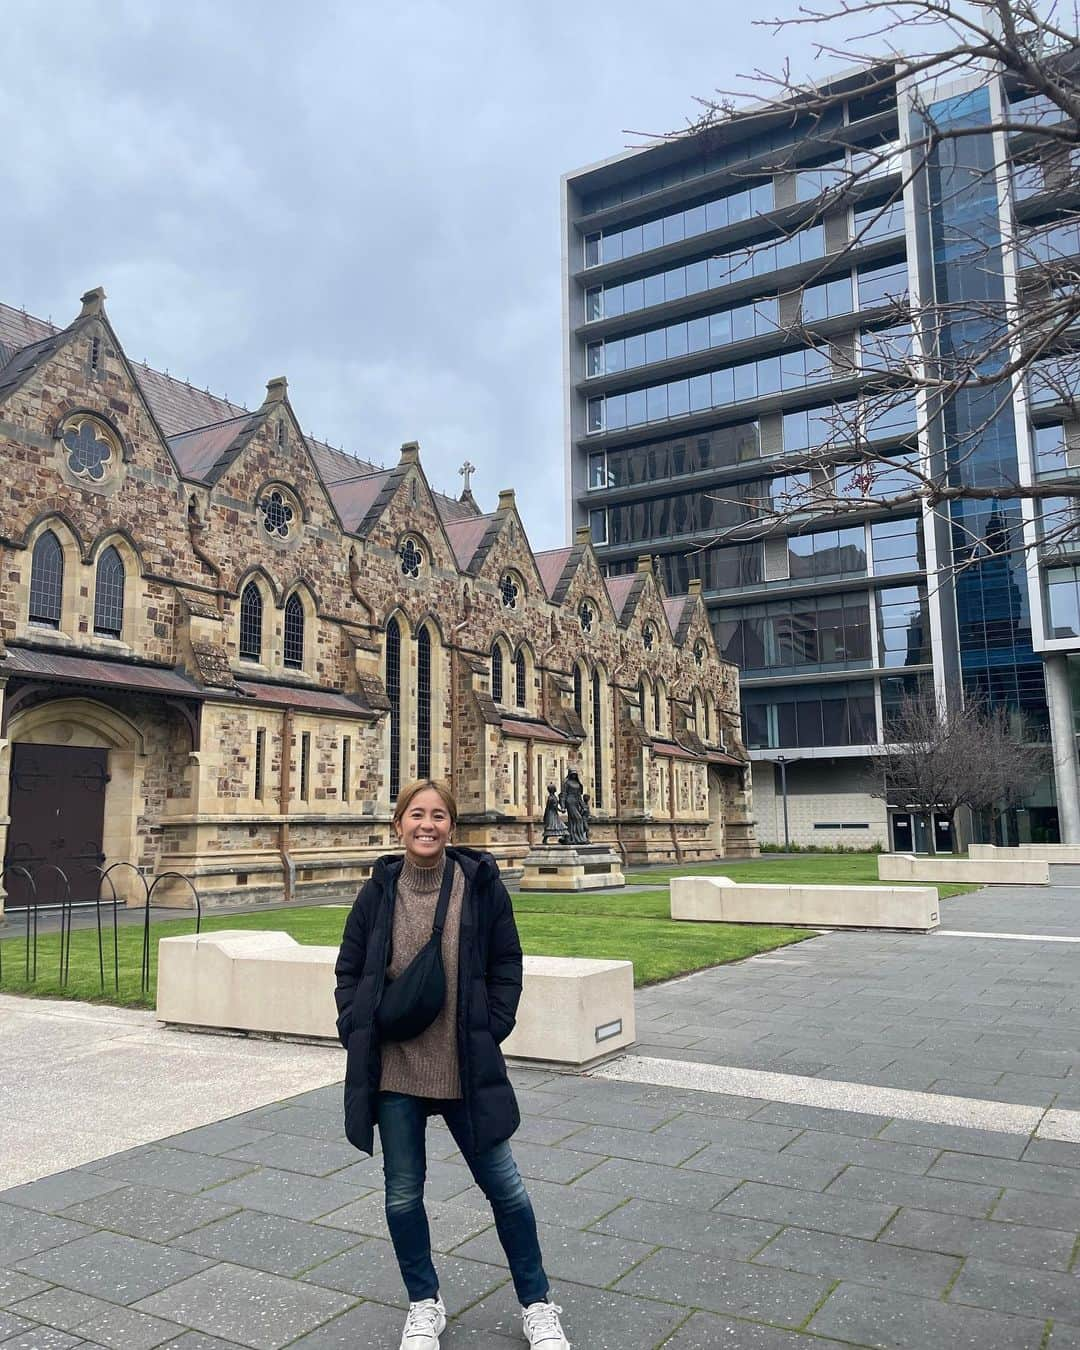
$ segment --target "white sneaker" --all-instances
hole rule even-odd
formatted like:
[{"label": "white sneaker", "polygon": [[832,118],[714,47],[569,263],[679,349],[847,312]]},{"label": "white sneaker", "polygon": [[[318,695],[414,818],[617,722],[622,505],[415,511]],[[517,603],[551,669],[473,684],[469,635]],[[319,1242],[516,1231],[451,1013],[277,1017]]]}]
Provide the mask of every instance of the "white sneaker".
[{"label": "white sneaker", "polygon": [[530,1346],[542,1350],[570,1350],[570,1344],[565,1335],[559,1319],[562,1308],[549,1302],[544,1301],[534,1303],[523,1309],[522,1314],[524,1334]]},{"label": "white sneaker", "polygon": [[439,1337],[446,1326],[446,1311],[441,1296],[434,1299],[430,1299],[410,1303],[409,1309],[401,1338],[399,1350],[439,1350]]}]

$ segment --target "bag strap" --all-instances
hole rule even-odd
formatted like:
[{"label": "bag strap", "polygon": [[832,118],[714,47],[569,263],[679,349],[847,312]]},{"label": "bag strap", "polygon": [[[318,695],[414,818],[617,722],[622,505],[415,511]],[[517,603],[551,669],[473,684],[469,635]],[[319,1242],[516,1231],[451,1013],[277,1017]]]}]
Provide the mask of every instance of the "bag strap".
[{"label": "bag strap", "polygon": [[432,929],[432,936],[441,938],[449,905],[453,883],[455,863],[450,857],[444,855],[444,868],[441,886]]}]

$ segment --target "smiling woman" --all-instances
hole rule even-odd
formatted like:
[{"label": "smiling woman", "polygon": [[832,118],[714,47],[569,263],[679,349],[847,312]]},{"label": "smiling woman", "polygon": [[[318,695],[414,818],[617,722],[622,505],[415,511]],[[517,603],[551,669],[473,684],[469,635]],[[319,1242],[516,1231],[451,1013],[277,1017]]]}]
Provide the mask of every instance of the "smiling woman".
[{"label": "smiling woman", "polygon": [[405,855],[380,858],[347,920],[336,968],[339,1035],[348,1052],[345,1093],[346,1134],[361,1151],[373,1152],[374,1124],[378,1124],[385,1174],[387,1223],[410,1302],[401,1344],[407,1350],[437,1350],[446,1323],[423,1201],[426,1122],[431,1115],[441,1115],[491,1206],[522,1308],[523,1329],[530,1344],[548,1350],[569,1350],[543,1267],[534,1212],[508,1143],[521,1118],[498,1044],[512,1031],[522,986],[522,953],[509,898],[492,855],[449,846],[457,820],[457,803],[447,783],[427,778],[408,784],[399,794],[392,821]]}]

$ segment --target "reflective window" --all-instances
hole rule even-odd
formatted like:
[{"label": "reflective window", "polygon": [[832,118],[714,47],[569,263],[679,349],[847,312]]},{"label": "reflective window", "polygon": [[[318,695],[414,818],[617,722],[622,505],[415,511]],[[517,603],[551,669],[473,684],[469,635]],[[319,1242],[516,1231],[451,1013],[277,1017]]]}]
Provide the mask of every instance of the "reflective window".
[{"label": "reflective window", "polygon": [[922,570],[924,566],[921,531],[917,518],[875,522],[871,526],[871,543],[874,575],[880,576]]},{"label": "reflective window", "polygon": [[30,622],[56,629],[60,626],[62,603],[64,562],[62,549],[56,535],[51,531],[45,531],[36,542],[32,553],[28,618]]},{"label": "reflective window", "polygon": [[881,203],[857,209],[854,214],[853,240],[857,245],[880,239],[904,234],[904,211],[902,198],[893,202]]},{"label": "reflective window", "polygon": [[826,282],[806,288],[803,292],[801,306],[801,317],[804,324],[851,313],[853,308],[852,299],[852,288],[850,275],[845,275]]},{"label": "reflective window", "polygon": [[1046,573],[1045,583],[1049,636],[1055,638],[1080,637],[1080,569],[1074,566],[1050,568]]},{"label": "reflective window", "polygon": [[877,593],[876,604],[880,664],[887,667],[907,666],[930,663],[930,638],[926,591],[922,586],[883,588]]},{"label": "reflective window", "polygon": [[125,570],[123,562],[117,549],[111,546],[101,553],[96,570],[94,616],[94,633],[119,639],[122,633],[124,604]]},{"label": "reflective window", "polygon": [[742,699],[746,744],[751,749],[856,745],[873,743],[877,736],[873,686],[870,682],[799,685],[794,689],[774,690],[743,689]]},{"label": "reflective window", "polygon": [[811,580],[848,575],[860,575],[866,572],[865,530],[862,524],[838,530],[827,530],[792,536],[787,539],[789,576],[791,580]]},{"label": "reflective window", "polygon": [[905,324],[889,328],[864,332],[860,335],[860,366],[862,370],[887,371],[901,370],[912,355],[912,333],[909,325]]},{"label": "reflective window", "polygon": [[1065,430],[1062,424],[1055,423],[1047,426],[1032,429],[1032,435],[1036,472],[1042,474],[1062,473],[1067,467]]},{"label": "reflective window", "polygon": [[721,654],[747,674],[789,672],[833,666],[866,667],[871,664],[869,597],[865,593],[836,596],[804,596],[714,612],[714,631]]},{"label": "reflective window", "polygon": [[858,307],[863,310],[889,305],[906,303],[908,295],[907,261],[874,268],[861,270],[858,275]]}]

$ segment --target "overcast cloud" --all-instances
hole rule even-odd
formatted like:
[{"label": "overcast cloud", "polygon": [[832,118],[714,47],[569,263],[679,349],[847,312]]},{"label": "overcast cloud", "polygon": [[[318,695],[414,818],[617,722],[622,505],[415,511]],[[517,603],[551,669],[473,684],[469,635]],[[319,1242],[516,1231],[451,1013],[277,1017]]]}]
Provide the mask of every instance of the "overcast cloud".
[{"label": "overcast cloud", "polygon": [[756,65],[776,69],[787,50],[807,70],[809,33],[779,38],[751,25],[752,4],[593,0],[592,4],[409,0],[390,6],[269,0],[60,2],[8,1],[0,121],[5,128],[0,181],[1,300],[66,325],[85,288],[104,284],[109,313],[128,354],[256,407],[269,377],[287,374],[294,408],[308,431],[367,458],[392,463],[401,441],[419,439],[427,475],[441,491],[459,492],[458,467],[466,457],[479,467],[473,490],[487,509],[501,487],[513,486],[535,549],[564,543],[559,210],[559,175],[638,143],[624,129],[662,132],[685,124],[694,100]]}]

